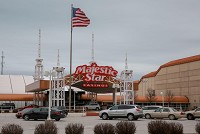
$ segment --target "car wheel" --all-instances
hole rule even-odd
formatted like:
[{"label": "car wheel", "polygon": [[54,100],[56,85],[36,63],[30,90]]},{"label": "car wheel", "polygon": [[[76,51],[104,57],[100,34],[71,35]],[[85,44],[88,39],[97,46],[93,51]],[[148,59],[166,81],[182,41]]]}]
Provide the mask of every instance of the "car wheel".
[{"label": "car wheel", "polygon": [[28,121],[29,119],[29,115],[25,115],[24,118],[24,120]]},{"label": "car wheel", "polygon": [[96,110],[99,110],[98,106],[97,108],[96,106]]},{"label": "car wheel", "polygon": [[174,115],[169,115],[169,119],[171,120],[175,120],[176,119]]},{"label": "car wheel", "polygon": [[129,121],[132,121],[134,119],[134,115],[132,114],[128,114],[127,118],[128,118]]},{"label": "car wheel", "polygon": [[104,113],[102,115],[102,119],[105,120],[109,119],[108,118],[108,114]]},{"label": "car wheel", "polygon": [[59,118],[54,119],[57,121],[58,121],[61,119]]},{"label": "car wheel", "polygon": [[145,114],[145,118],[147,119],[151,119],[151,115],[149,114]]},{"label": "car wheel", "polygon": [[192,114],[188,114],[190,115],[187,115],[187,119],[190,120],[194,120],[195,119],[193,115]]},{"label": "car wheel", "polygon": [[138,118],[134,117],[134,120],[138,120]]}]

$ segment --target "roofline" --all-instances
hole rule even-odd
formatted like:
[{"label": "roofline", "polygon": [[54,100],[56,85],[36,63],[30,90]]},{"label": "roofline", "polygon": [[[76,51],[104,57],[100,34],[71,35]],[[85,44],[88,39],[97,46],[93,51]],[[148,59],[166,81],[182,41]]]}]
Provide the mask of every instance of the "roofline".
[{"label": "roofline", "polygon": [[142,79],[146,78],[155,77],[162,68],[173,66],[187,63],[192,62],[199,61],[200,59],[200,55],[194,55],[196,56],[192,56],[184,58],[171,61],[164,64],[159,67],[157,71],[151,72],[141,77],[141,80],[140,78],[139,83],[143,80]]}]

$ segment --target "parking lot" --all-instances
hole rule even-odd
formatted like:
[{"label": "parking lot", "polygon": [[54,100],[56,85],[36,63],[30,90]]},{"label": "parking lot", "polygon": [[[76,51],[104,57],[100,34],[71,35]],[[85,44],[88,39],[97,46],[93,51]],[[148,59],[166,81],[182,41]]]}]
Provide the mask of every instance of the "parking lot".
[{"label": "parking lot", "polygon": [[[101,119],[97,116],[83,116],[83,114],[81,113],[69,113],[68,117],[60,120],[61,121],[55,121],[56,124],[58,128],[58,133],[60,134],[64,134],[65,132],[65,128],[68,123],[80,123],[84,125],[84,134],[93,134],[93,129],[96,124],[103,123],[110,123],[114,125],[120,121],[125,120],[127,121],[127,119],[123,119],[103,120]],[[34,134],[35,126],[38,124],[44,123],[44,120],[34,121],[35,120],[25,121],[22,119],[18,119],[15,117],[15,113],[0,113],[0,128],[4,125],[10,123],[14,123],[19,125],[22,126],[23,130],[24,130],[24,134]],[[174,120],[173,122],[178,122],[182,124],[183,124],[184,134],[194,134],[195,132],[195,126],[198,120],[199,122],[200,120],[200,119],[192,120],[187,120],[186,118],[182,118],[178,120]],[[148,134],[147,125],[151,120],[143,119],[139,119],[136,121],[134,121],[136,126],[136,134]],[[171,120],[167,120],[165,121],[169,121]]]}]

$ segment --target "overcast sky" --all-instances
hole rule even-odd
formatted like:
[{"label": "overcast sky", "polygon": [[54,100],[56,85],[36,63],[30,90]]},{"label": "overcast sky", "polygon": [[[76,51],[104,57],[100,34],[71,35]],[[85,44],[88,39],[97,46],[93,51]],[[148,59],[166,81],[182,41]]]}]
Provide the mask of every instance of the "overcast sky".
[{"label": "overcast sky", "polygon": [[0,51],[4,53],[4,74],[15,74],[34,75],[35,60],[38,56],[39,28],[41,29],[41,58],[43,58],[44,70],[48,70],[57,65],[57,51],[60,50],[60,62],[61,66],[65,67],[65,73],[69,74],[70,58],[70,24],[71,4],[82,9],[91,21],[91,24],[85,28],[73,28],[73,57],[72,65],[73,67],[73,72],[78,65],[89,64],[92,58],[92,33],[94,33],[94,52],[96,64],[103,66],[112,66],[120,73],[125,67],[125,58],[127,52],[128,60],[128,69],[133,70],[135,80],[139,79],[144,75],[150,72],[155,71],[162,65],[170,61],[200,54],[200,0],[70,0],[0,0]]}]

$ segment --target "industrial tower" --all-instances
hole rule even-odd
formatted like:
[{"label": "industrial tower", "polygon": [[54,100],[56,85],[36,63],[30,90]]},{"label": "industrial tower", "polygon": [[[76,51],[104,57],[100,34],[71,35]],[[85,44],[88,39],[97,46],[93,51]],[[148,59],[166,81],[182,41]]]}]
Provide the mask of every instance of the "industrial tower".
[{"label": "industrial tower", "polygon": [[120,104],[134,104],[134,93],[133,78],[133,70],[128,70],[127,58],[127,54],[126,53],[125,66],[125,70],[122,71],[120,77],[121,82],[120,83]]},{"label": "industrial tower", "polygon": [[[92,103],[96,102],[97,98],[97,93],[93,92],[88,92],[87,94],[89,99],[90,99]],[[92,59],[89,63],[91,66],[92,63],[96,63],[94,57],[94,33],[92,33],[92,51],[91,55]]]},{"label": "industrial tower", "polygon": [[41,59],[41,31],[39,28],[39,37],[38,52],[38,58],[36,60],[35,70],[34,81],[36,81],[44,79],[43,76],[43,64],[42,63],[43,59]]},{"label": "industrial tower", "polygon": [[55,72],[55,77],[53,77],[52,84],[52,106],[65,106],[65,94],[64,85],[65,87],[64,82],[64,69],[65,69],[64,67],[60,67],[59,55],[59,51],[58,49],[57,62],[57,66],[55,67],[53,67],[53,72]]},{"label": "industrial tower", "polygon": [[[38,51],[38,58],[35,60],[36,62],[35,68],[34,81],[38,81],[44,79],[43,76],[43,65],[42,63],[43,59],[41,57],[41,31],[39,28],[39,36]],[[42,92],[35,92],[34,95],[34,103],[38,105],[43,105],[43,101],[44,93]]]}]

